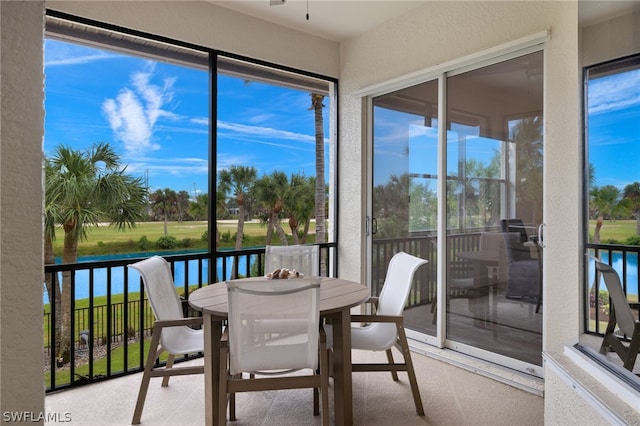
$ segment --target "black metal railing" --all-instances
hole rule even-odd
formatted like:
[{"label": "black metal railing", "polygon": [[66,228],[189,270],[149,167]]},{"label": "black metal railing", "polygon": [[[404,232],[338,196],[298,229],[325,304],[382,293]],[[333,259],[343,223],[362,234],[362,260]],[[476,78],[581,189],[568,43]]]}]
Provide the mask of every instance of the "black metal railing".
[{"label": "black metal railing", "polygon": [[[435,236],[419,236],[415,237],[373,240],[372,247],[372,269],[371,273],[372,279],[372,295],[378,295],[383,286],[389,261],[394,254],[400,251],[404,251],[415,256],[428,260],[428,263],[417,271],[407,302],[407,307],[431,304],[436,296],[437,286],[437,240]],[[449,254],[450,270],[459,273],[471,271],[472,265],[469,261],[462,260],[455,255],[456,252],[473,250],[479,248],[480,232],[468,232],[464,233],[453,233],[447,236],[447,243]]]},{"label": "black metal railing", "polygon": [[[45,390],[49,392],[142,371],[148,349],[148,341],[154,318],[144,292],[144,287],[137,273],[130,274],[127,265],[148,257],[149,253],[140,253],[127,258],[69,264],[54,264],[45,266],[45,279],[53,281],[56,285],[66,279],[69,286],[68,293],[69,331],[65,335],[57,333],[56,322],[61,319],[61,299],[58,295],[56,303],[45,303],[44,322],[45,335],[43,349],[45,364]],[[215,254],[215,262],[210,262],[214,255],[207,253],[162,254],[170,264],[178,293],[185,299],[194,290],[210,283],[232,278],[233,270],[237,271],[236,277],[260,276],[264,274],[264,247],[237,250],[221,251]],[[320,244],[320,270],[329,276],[337,275],[336,243]],[[70,343],[67,359],[59,359],[58,346],[67,338]]]},{"label": "black metal railing", "polygon": [[[139,254],[131,258],[71,264],[45,265],[45,277],[59,281],[67,273],[73,297],[69,298],[71,348],[68,361],[58,364],[56,346],[61,336],[57,336],[55,324],[61,314],[52,304],[46,304],[44,316],[45,337],[43,355],[45,359],[45,388],[47,392],[142,371],[144,365],[153,316],[144,294],[143,284],[136,274],[130,277],[126,265],[148,257],[149,254]],[[164,256],[170,263],[177,290],[186,300],[191,292],[211,282],[216,282],[231,278],[235,269],[239,277],[259,276],[264,274],[264,247],[223,251],[215,253],[215,267],[210,268],[212,253],[168,254]],[[416,275],[409,297],[408,306],[431,304],[436,296],[437,280],[436,267],[438,259],[436,236],[421,236],[395,239],[374,240],[372,247],[372,295],[378,295],[383,285],[390,258],[400,250],[430,261]],[[621,277],[626,293],[637,295],[640,288],[637,265],[640,247],[605,244],[588,244],[590,253],[621,268]],[[583,294],[586,307],[584,316],[585,330],[589,333],[602,335],[609,314],[601,305],[600,290],[605,287],[595,277],[595,268],[591,268],[584,280]],[[450,262],[456,261],[455,252],[478,249],[480,232],[447,235]],[[329,271],[325,275],[338,276],[336,243],[321,244],[321,271]],[[467,268],[466,264],[450,265],[450,271]],[[86,291],[86,297],[77,297],[82,291]],[[84,283],[80,289],[79,278]]]}]

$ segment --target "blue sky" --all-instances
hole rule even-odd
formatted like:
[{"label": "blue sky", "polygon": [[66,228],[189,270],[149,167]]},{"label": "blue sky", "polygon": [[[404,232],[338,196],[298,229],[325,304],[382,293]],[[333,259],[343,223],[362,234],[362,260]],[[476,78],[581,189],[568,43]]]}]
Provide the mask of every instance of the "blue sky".
[{"label": "blue sky", "polygon": [[589,120],[588,124],[589,146],[589,162],[595,167],[595,186],[613,185],[622,190],[628,184],[635,182],[640,182],[640,69],[620,74],[591,80],[588,87],[589,96],[588,101]]},{"label": "blue sky", "polygon": [[[207,72],[47,39],[45,45],[45,154],[50,156],[60,143],[79,150],[97,142],[109,142],[116,150],[132,176],[148,177],[150,190],[168,188],[188,191],[191,195],[207,192],[209,113],[209,85]],[[218,170],[235,165],[256,166],[259,177],[278,169],[289,174],[295,172],[315,176],[315,140],[313,111],[309,110],[310,98],[308,93],[220,75],[218,83]],[[329,119],[325,108],[325,146],[328,151],[327,135]]]},{"label": "blue sky", "polygon": [[[193,194],[207,192],[209,111],[207,72],[51,40],[47,40],[45,46],[46,94],[45,152],[48,156],[56,145],[65,144],[75,148],[83,148],[101,140],[114,146],[132,175],[148,177],[151,190],[168,188]],[[220,75],[218,93],[218,170],[235,165],[254,165],[261,176],[277,170],[315,175],[313,112],[309,110],[310,102],[308,93]],[[589,162],[595,166],[596,186],[613,185],[623,189],[625,185],[640,180],[640,140],[640,70],[592,80],[589,86]],[[390,151],[377,153],[375,184],[384,182],[391,173],[401,174],[407,167],[405,153]],[[406,117],[380,117],[376,125],[386,125],[392,139],[410,130]],[[325,107],[325,151],[328,152],[328,115]]]}]

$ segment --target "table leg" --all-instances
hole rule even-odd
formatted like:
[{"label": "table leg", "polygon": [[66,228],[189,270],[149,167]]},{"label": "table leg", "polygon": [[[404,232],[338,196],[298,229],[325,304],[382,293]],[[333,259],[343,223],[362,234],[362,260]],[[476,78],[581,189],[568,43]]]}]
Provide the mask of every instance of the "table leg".
[{"label": "table leg", "polygon": [[351,349],[351,332],[350,315],[349,308],[341,311],[339,315],[333,316],[334,364],[333,363],[334,383],[334,399],[335,421],[336,425],[342,425],[349,426],[353,424],[352,370]]},{"label": "table leg", "polygon": [[218,424],[218,413],[220,409],[226,409],[226,407],[219,407],[220,348],[221,328],[221,321],[204,312],[203,317],[204,353],[204,392],[205,414],[205,426],[212,426]]}]

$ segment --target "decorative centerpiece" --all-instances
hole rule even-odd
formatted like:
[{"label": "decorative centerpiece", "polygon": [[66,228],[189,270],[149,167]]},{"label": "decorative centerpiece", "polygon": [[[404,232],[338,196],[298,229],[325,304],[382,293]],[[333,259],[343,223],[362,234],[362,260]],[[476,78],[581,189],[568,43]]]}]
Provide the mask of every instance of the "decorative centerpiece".
[{"label": "decorative centerpiece", "polygon": [[299,272],[294,269],[278,268],[271,272],[266,274],[266,279],[289,279],[304,278],[304,274]]}]

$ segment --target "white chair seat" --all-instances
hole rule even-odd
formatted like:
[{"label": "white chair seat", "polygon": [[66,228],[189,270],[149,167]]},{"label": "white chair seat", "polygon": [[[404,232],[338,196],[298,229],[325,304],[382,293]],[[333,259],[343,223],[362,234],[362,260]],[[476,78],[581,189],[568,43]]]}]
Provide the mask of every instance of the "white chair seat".
[{"label": "white chair seat", "polygon": [[[204,352],[204,341],[203,330],[190,328],[202,325],[202,318],[184,318],[181,301],[176,292],[170,266],[163,257],[155,256],[127,266],[139,273],[155,318],[149,350],[134,412],[132,424],[140,424],[141,417],[151,377],[163,377],[162,387],[168,386],[169,377],[173,375],[194,374],[204,374],[204,366],[180,367],[172,367],[176,355],[192,354]],[[169,354],[165,367],[155,368],[156,361],[164,351]]]},{"label": "white chair seat", "polygon": [[[391,322],[386,324],[371,324],[363,326],[351,326],[351,348],[358,350],[381,351],[385,351],[395,345],[397,340],[396,326]],[[327,348],[333,348],[333,327],[329,324],[324,325],[327,336]]]},{"label": "white chair seat", "polygon": [[319,276],[319,245],[297,245],[277,246],[267,245],[265,248],[265,274],[272,272],[277,268],[281,268],[294,269],[298,272],[302,273],[305,277]]},{"label": "white chair seat", "polygon": [[186,326],[172,329],[167,328],[163,332],[166,336],[163,343],[164,350],[170,353],[177,354],[187,354],[203,352],[204,342],[202,329],[195,329]]},{"label": "white chair seat", "polygon": [[[398,380],[397,371],[406,371],[408,374],[417,414],[424,417],[424,411],[413,366],[403,323],[403,311],[413,280],[416,270],[428,261],[402,252],[393,256],[389,263],[384,285],[378,298],[371,298],[369,302],[375,306],[375,314],[367,315],[351,315],[351,323],[366,324],[362,326],[356,325],[351,327],[351,347],[358,350],[385,351],[388,359],[388,364],[352,364],[353,372],[368,371],[390,371],[394,382]],[[390,349],[394,346],[398,347],[404,358],[404,363],[395,363]],[[327,335],[327,346],[333,348],[333,327],[328,323],[325,327]]]},{"label": "white chair seat", "polygon": [[[221,339],[220,394],[220,410],[217,414],[220,424],[226,424],[227,401],[229,404],[229,420],[236,421],[235,392],[304,388],[314,388],[314,414],[321,413],[323,426],[329,424],[328,382],[326,336],[319,320],[319,299],[320,277],[302,279],[227,281],[229,310],[228,325]],[[308,374],[283,376],[279,374],[292,370],[308,370]],[[259,378],[252,375],[248,381],[242,378],[242,372],[268,375]],[[320,389],[322,409],[318,407],[317,389]]]}]

